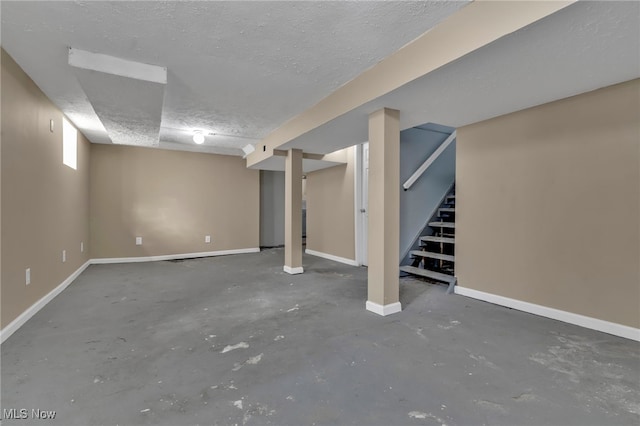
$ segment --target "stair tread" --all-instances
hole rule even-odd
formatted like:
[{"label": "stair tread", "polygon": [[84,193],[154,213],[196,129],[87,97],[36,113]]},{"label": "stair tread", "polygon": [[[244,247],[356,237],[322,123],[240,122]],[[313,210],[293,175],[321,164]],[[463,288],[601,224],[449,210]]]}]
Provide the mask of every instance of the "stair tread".
[{"label": "stair tread", "polygon": [[455,208],[451,207],[442,207],[444,208],[439,208],[439,211],[442,212],[446,212],[455,213]]},{"label": "stair tread", "polygon": [[417,275],[434,279],[441,281],[447,282],[449,283],[455,279],[454,276],[441,273],[429,270],[411,266],[407,265],[408,266],[401,266],[400,269],[401,271]]},{"label": "stair tread", "polygon": [[420,241],[427,241],[434,242],[449,243],[454,244],[455,242],[455,238],[446,237],[430,236],[422,236],[421,238],[420,236]]},{"label": "stair tread", "polygon": [[437,221],[433,222],[429,222],[428,226],[434,227],[451,228],[455,228],[455,222],[440,222]]},{"label": "stair tread", "polygon": [[454,255],[450,255],[439,253],[426,251],[416,250],[412,250],[411,252],[410,250],[410,255],[414,256],[427,257],[442,260],[451,261],[455,261],[455,257]]}]

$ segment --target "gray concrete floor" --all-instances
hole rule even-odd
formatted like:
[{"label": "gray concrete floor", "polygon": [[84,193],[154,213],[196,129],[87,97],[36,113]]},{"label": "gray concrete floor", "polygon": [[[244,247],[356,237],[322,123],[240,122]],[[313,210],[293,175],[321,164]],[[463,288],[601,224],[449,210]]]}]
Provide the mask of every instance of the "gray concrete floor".
[{"label": "gray concrete floor", "polygon": [[91,266],[70,286],[2,345],[2,408],[56,410],[55,420],[5,420],[2,424],[119,425],[150,424],[185,425],[199,424],[352,425],[637,425],[640,420],[640,345],[631,341],[454,295],[445,295],[445,287],[410,279],[401,279],[403,312],[384,318],[365,311],[366,271],[305,255],[303,275],[290,276],[282,272],[283,250],[274,248],[261,253],[174,262]]}]

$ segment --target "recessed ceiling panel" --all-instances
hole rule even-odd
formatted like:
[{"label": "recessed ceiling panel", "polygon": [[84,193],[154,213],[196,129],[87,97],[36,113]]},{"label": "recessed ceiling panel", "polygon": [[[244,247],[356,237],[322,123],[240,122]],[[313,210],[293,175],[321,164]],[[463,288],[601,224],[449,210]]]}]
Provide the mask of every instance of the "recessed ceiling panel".
[{"label": "recessed ceiling panel", "polygon": [[[148,96],[159,98],[159,89],[141,84],[114,88],[113,96],[94,78],[82,76],[80,83],[67,64],[68,46],[147,64],[161,64],[168,69],[166,93],[163,99],[162,128],[187,130],[203,129],[222,134],[261,139],[270,132],[466,5],[468,1],[405,1],[375,2],[204,1],[0,1],[2,46],[57,106],[94,142],[108,142],[107,132],[118,140],[128,139],[147,144],[151,119],[143,125],[144,136],[134,137],[131,132],[138,129],[131,117],[141,113],[136,102],[144,102]],[[111,102],[116,94],[137,106],[125,111],[112,108]],[[227,142],[222,139],[213,139],[195,147],[204,151],[218,143],[226,150]],[[195,144],[175,142],[191,150]],[[101,129],[96,113],[107,131]]]},{"label": "recessed ceiling panel", "polygon": [[76,76],[85,94],[113,143],[118,144],[153,147],[158,146],[161,122],[165,88],[163,84],[78,68],[74,68]]}]

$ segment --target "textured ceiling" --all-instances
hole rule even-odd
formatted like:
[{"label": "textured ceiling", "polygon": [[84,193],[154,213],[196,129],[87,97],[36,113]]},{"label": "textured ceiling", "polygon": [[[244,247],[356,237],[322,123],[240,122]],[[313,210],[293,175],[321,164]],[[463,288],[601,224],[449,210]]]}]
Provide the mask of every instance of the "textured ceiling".
[{"label": "textured ceiling", "polygon": [[[241,155],[240,148],[261,138],[421,34],[464,5],[465,1],[417,2],[163,2],[119,2],[77,1],[57,2],[1,1],[2,45],[35,82],[93,143],[110,143],[109,133],[136,131],[136,125],[145,132],[158,126],[156,113],[148,120],[143,116],[127,123],[128,113],[112,101],[102,102],[109,93],[99,82],[82,82],[90,77],[72,71],[67,62],[67,48],[71,47],[133,61],[167,67],[168,79],[162,101],[157,93],[151,97],[162,105],[143,105],[150,110],[161,108],[160,147]],[[149,83],[130,81],[123,102],[150,94]],[[203,130],[207,135],[204,146],[195,146],[191,140],[193,130]],[[97,114],[108,119],[108,123],[100,121]]]},{"label": "textured ceiling", "polygon": [[434,122],[455,128],[494,117],[640,77],[640,2],[581,1],[461,58],[394,91],[362,106],[279,147],[279,149],[298,148],[311,153],[327,153],[368,140],[368,114],[383,107],[401,110],[401,128],[405,129],[425,123]]}]

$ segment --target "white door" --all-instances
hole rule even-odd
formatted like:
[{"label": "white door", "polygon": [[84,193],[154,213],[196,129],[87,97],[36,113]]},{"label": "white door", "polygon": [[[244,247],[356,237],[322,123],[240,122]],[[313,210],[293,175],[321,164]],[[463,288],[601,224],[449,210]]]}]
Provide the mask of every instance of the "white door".
[{"label": "white door", "polygon": [[361,180],[362,184],[360,209],[361,219],[360,221],[361,225],[361,265],[368,266],[368,186],[369,164],[369,143],[364,143],[362,146],[362,171]]}]

